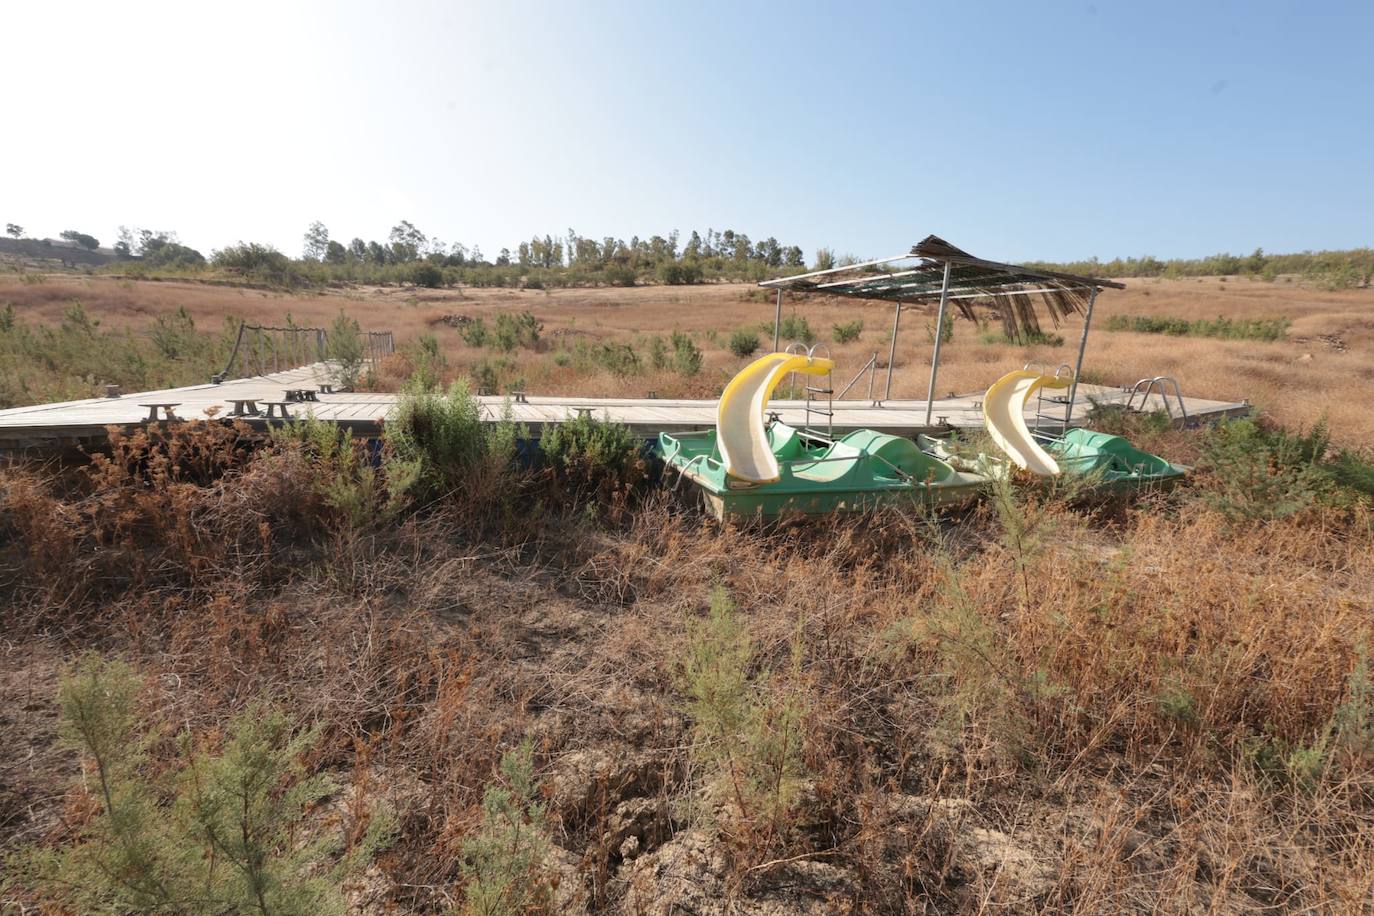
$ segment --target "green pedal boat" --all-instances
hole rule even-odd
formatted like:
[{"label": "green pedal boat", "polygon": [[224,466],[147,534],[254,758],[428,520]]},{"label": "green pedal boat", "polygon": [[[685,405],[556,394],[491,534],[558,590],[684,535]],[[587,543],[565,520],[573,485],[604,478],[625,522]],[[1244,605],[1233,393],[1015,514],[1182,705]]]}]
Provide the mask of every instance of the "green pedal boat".
[{"label": "green pedal boat", "polygon": [[[1105,492],[1125,492],[1144,489],[1167,489],[1185,477],[1189,469],[1138,449],[1123,437],[1076,427],[1060,437],[1032,434],[1031,438],[1058,470],[1055,475],[1037,475],[1048,479],[1053,476],[1084,479],[1085,486]],[[922,436],[918,439],[921,448],[965,473],[973,473],[1000,478],[1007,474],[1012,462],[1005,458],[979,454],[960,453],[958,443]]]},{"label": "green pedal boat", "polygon": [[981,475],[959,471],[944,461],[920,450],[912,441],[866,429],[854,431],[833,442],[804,433],[778,421],[766,427],[767,442],[780,470],[777,481],[754,483],[729,476],[722,461],[715,430],[659,435],[655,451],[668,467],[697,486],[710,513],[720,520],[774,517],[790,511],[811,515],[867,510],[880,505],[933,506],[958,502],[974,497],[988,480]]}]

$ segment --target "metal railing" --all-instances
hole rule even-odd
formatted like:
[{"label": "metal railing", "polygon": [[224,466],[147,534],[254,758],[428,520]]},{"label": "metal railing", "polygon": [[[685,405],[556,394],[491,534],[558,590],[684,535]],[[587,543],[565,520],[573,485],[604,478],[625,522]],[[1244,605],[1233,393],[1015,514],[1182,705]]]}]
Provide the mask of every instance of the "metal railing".
[{"label": "metal railing", "polygon": [[[1144,411],[1151,393],[1158,394],[1166,412],[1172,420],[1179,419],[1183,425],[1187,425],[1188,416],[1180,385],[1174,377],[1156,376],[1157,377],[1139,379],[1131,389],[1126,402],[1126,410]],[[1169,399],[1166,385],[1171,386],[1179,409],[1179,416],[1175,417],[1173,410],[1169,405]],[[1137,394],[1141,395],[1140,406],[1135,406],[1135,398]]]},{"label": "metal railing", "polygon": [[[799,431],[803,434],[826,441],[833,441],[834,393],[832,372],[827,372],[825,376],[826,382],[825,387],[821,388],[814,387],[808,382],[805,388],[804,423]],[[802,343],[794,343],[789,345],[784,352],[795,355],[805,355],[810,359],[815,357],[815,351],[824,344],[817,344],[808,348]],[[825,417],[827,421],[826,431],[822,432],[812,425],[812,414]],[[797,373],[793,372],[789,377],[790,393],[795,393]],[[816,395],[825,395],[827,406],[823,409],[816,405]],[[830,351],[827,345],[825,349],[828,359]]]},{"label": "metal railing", "polygon": [[[253,325],[241,323],[225,369],[211,377],[212,383],[219,384],[230,378],[244,378],[291,370],[339,358],[331,352],[328,329],[313,327]],[[389,331],[361,331],[359,335],[361,342],[361,361],[375,370],[385,356],[395,352],[394,334]]]},{"label": "metal railing", "polygon": [[869,375],[867,400],[873,401],[873,390],[876,378],[877,358],[876,350],[869,359],[858,371],[855,375],[835,396],[835,400],[842,400],[847,393],[859,380],[866,371]]}]

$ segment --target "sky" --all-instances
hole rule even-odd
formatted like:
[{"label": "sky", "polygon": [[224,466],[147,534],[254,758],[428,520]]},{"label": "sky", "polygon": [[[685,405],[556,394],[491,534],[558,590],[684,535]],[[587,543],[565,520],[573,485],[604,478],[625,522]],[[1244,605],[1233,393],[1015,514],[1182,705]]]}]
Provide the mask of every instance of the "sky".
[{"label": "sky", "polygon": [[983,257],[1015,261],[1342,248],[1374,245],[1374,2],[825,3],[511,2],[98,2],[6,3],[0,25],[5,82],[0,149],[0,218],[40,237],[75,228],[111,244],[120,225],[172,231],[204,252],[241,240],[267,242],[295,256],[308,223],[320,219],[337,240],[382,238],[402,218],[448,243],[479,244],[488,258],[536,234],[628,237],[727,228],[804,247],[872,258],[901,252],[931,232]]}]

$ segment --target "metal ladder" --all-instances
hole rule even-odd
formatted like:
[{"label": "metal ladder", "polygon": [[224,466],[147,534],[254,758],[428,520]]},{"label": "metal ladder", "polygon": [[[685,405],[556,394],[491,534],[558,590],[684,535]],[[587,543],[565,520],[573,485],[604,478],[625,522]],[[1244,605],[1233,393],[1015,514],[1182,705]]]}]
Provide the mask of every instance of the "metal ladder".
[{"label": "metal ladder", "polygon": [[[1045,421],[1049,421],[1051,425],[1058,426],[1061,433],[1068,431],[1071,423],[1070,409],[1071,405],[1067,396],[1055,395],[1047,399],[1044,393],[1046,389],[1042,387],[1037,390],[1035,421],[1036,431],[1040,431]],[[1067,373],[1066,377],[1072,381],[1074,376],[1073,367],[1067,363],[1062,363],[1055,369],[1054,378],[1060,378],[1062,373]],[[1037,363],[1026,363],[1022,371],[1035,369],[1044,374],[1045,367]],[[1061,408],[1056,414],[1046,411],[1047,401],[1051,408]]]},{"label": "metal ladder", "polygon": [[[813,376],[807,375],[808,381],[805,388],[805,420],[799,432],[806,436],[826,442],[834,442],[833,430],[834,408],[833,371],[825,373],[825,387],[814,387],[809,381]],[[802,343],[793,343],[788,346],[784,352],[793,355],[803,355],[814,359],[815,351],[823,344],[817,344],[808,348]],[[812,415],[826,418],[826,427],[824,432],[812,424]],[[789,386],[794,393],[796,387],[796,372],[789,375]],[[825,395],[825,409],[817,406],[817,395]],[[825,347],[827,359],[830,355],[829,346]]]},{"label": "metal ladder", "polygon": [[[1138,380],[1130,390],[1125,406],[1127,410],[1143,412],[1147,406],[1149,396],[1153,393],[1157,393],[1171,421],[1180,420],[1182,426],[1187,426],[1188,417],[1180,385],[1174,377],[1158,376]],[[1179,411],[1179,416],[1175,418],[1173,410],[1170,406],[1166,384],[1172,387]],[[1135,406],[1135,398],[1138,393],[1142,396],[1139,406]]]}]

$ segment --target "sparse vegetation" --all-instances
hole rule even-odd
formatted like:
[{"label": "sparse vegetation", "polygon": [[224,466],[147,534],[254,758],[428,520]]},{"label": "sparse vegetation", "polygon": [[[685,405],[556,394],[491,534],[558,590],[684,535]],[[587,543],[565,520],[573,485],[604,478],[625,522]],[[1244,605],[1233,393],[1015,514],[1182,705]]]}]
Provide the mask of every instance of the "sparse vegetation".
[{"label": "sparse vegetation", "polygon": [[858,340],[863,330],[863,320],[856,320],[834,325],[833,329],[834,341],[839,344],[854,342]]},{"label": "sparse vegetation", "polygon": [[1286,318],[1262,319],[1232,319],[1224,317],[1193,320],[1166,317],[1113,315],[1106,323],[1106,331],[1129,331],[1139,333],[1165,334],[1175,336],[1193,336],[1240,340],[1255,340],[1272,341],[1282,339],[1292,322]]},{"label": "sparse vegetation", "polygon": [[728,347],[731,353],[738,357],[743,358],[753,355],[759,347],[758,335],[753,329],[741,328],[732,332],[729,338]]},{"label": "sparse vegetation", "polygon": [[[815,342],[816,336],[805,316],[793,314],[783,318],[780,327],[780,338],[783,344],[798,342],[809,345]],[[771,337],[774,331],[774,322],[768,322],[760,326],[763,332]]]},{"label": "sparse vegetation", "polygon": [[95,813],[71,841],[56,850],[33,846],[11,857],[19,877],[47,901],[85,911],[208,912],[279,914],[344,913],[340,881],[367,861],[390,836],[390,823],[384,812],[361,825],[346,856],[339,858],[347,832],[334,825],[310,825],[309,812],[337,788],[325,775],[308,773],[301,760],[318,739],[317,730],[297,730],[277,709],[253,704],[229,722],[222,737],[184,733],[177,743],[176,770],[154,769],[145,750],[153,737],[137,711],[138,684],[128,665],[91,655],[78,662],[62,681],[59,698],[64,738],[91,763],[90,801]]}]

